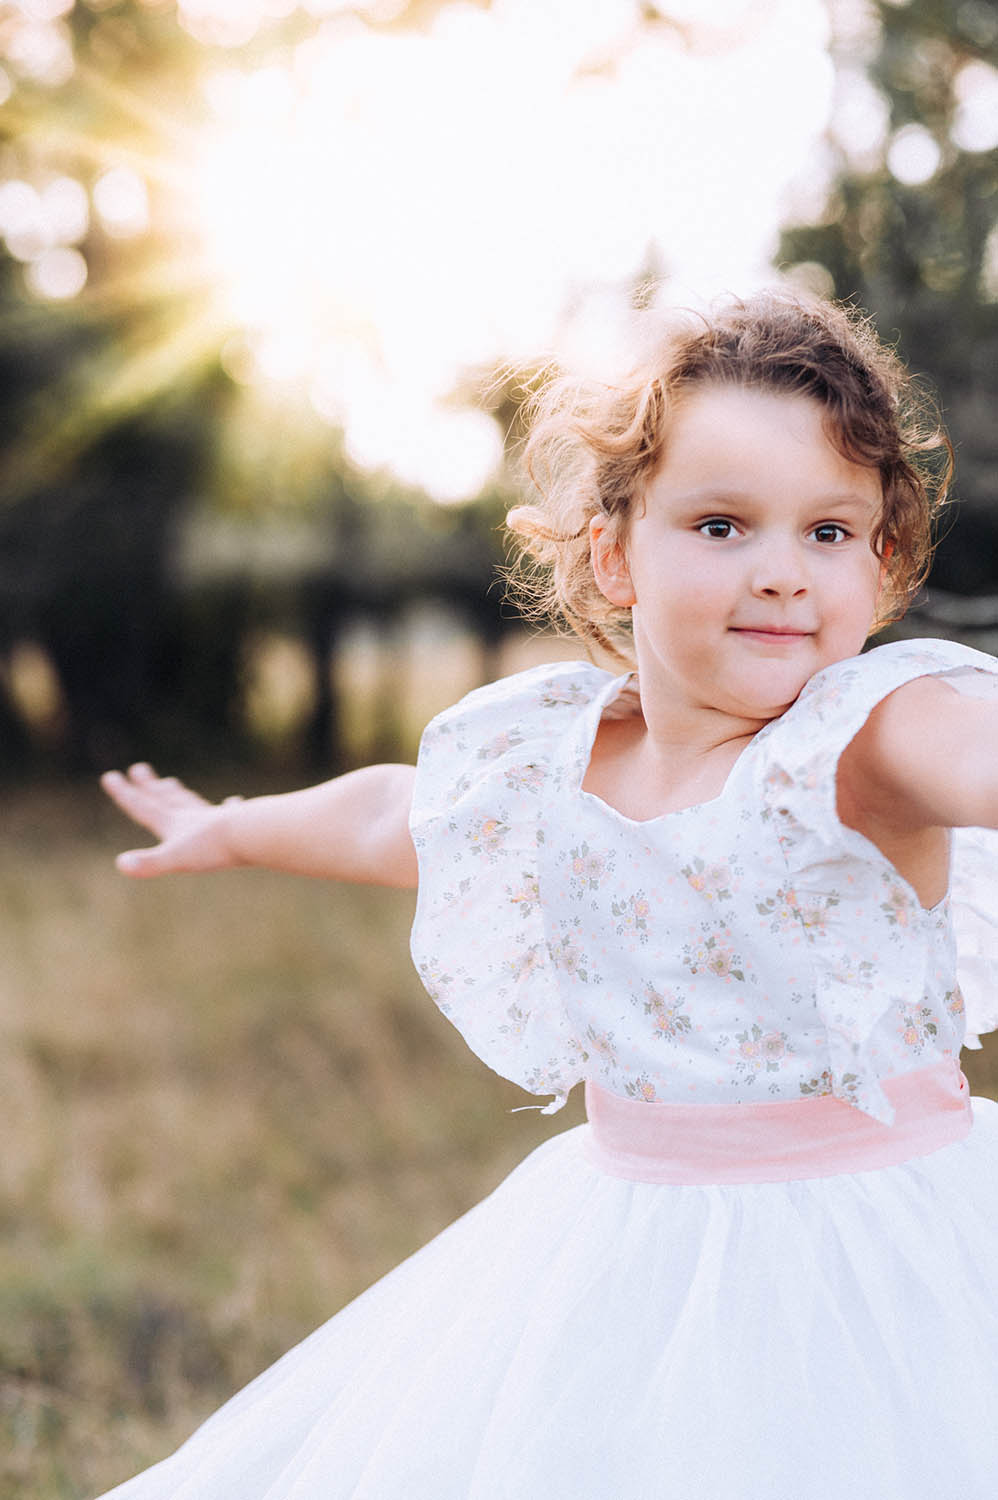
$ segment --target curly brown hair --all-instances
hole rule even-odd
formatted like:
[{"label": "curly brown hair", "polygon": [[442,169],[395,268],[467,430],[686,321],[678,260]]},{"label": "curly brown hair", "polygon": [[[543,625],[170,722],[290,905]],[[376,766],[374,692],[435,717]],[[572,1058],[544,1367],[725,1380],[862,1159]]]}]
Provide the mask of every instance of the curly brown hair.
[{"label": "curly brown hair", "polygon": [[623,532],[666,453],[671,415],[684,395],[700,385],[730,385],[814,398],[825,408],[827,437],[848,460],[879,470],[884,505],[872,538],[873,551],[885,560],[886,574],[875,630],[901,617],[926,576],[931,558],[934,521],[945,500],[953,469],[953,450],[932,404],[894,352],[881,341],[868,318],[849,306],[776,290],[734,300],[705,313],[643,314],[643,351],[629,377],[614,385],[552,373],[526,403],[529,434],[522,458],[539,500],[511,509],[506,522],[519,543],[520,557],[506,573],[513,593],[528,616],[564,622],[586,642],[629,660],[625,632],[630,612],[613,605],[598,591],[589,560],[589,521],[602,515]]}]

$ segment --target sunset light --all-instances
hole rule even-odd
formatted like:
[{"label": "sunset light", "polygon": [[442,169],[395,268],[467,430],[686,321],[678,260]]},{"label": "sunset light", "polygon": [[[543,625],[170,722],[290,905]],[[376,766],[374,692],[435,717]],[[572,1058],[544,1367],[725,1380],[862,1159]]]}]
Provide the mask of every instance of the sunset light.
[{"label": "sunset light", "polygon": [[[125,307],[135,312],[134,353],[146,382],[186,361],[220,361],[237,386],[298,403],[318,423],[342,431],[346,454],[364,468],[384,468],[445,502],[474,496],[499,470],[503,434],[470,403],[499,367],[529,367],[555,356],[571,367],[612,374],[619,360],[620,330],[638,283],[654,276],[667,302],[691,303],[770,280],[780,220],[818,208],[829,174],[822,133],[906,183],[924,182],[938,167],[942,146],[920,125],[890,133],[883,98],[860,70],[831,69],[828,7],[820,0],[725,0],[707,7],[677,0],[654,17],[630,0],[581,7],[568,0],[498,0],[488,8],[454,2],[419,29],[390,24],[397,0],[348,5],[339,0],[144,0],[150,10],[174,15],[192,50],[191,82],[182,102],[85,76],[73,80],[114,123],[85,149],[68,125],[26,148],[0,189],[0,229],[36,300]],[[13,76],[42,88],[53,107],[74,76],[67,21],[74,0],[20,0],[9,12],[3,47]],[[963,69],[955,128],[967,150],[993,146],[996,72],[981,62]],[[92,259],[93,232],[135,251],[127,273]],[[142,319],[158,298],[187,291],[188,309],[146,331]],[[74,395],[98,422],[109,413],[107,390]],[[128,373],[114,388],[127,401]]]}]

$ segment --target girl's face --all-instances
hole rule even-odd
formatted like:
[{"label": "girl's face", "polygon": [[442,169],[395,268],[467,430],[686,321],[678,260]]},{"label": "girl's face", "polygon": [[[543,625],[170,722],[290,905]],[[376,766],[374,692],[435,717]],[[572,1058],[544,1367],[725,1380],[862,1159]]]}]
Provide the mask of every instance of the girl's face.
[{"label": "girl's face", "polygon": [[672,418],[664,461],[646,487],[644,499],[619,540],[596,519],[591,527],[594,574],[603,593],[616,604],[632,606],[639,675],[646,702],[680,710],[710,709],[756,724],[782,714],[817,670],[860,652],[873,624],[882,571],[870,541],[882,509],[879,473],[845,459],[824,435],[824,408],[812,398],[710,384],[683,399]]}]

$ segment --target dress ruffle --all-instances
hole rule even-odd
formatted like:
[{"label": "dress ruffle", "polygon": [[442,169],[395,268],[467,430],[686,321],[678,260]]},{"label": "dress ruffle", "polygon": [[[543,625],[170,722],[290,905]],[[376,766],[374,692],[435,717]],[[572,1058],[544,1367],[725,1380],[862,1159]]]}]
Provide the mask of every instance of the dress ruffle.
[{"label": "dress ruffle", "polygon": [[[421,871],[411,948],[413,959],[431,998],[456,1025],[477,1055],[497,1072],[534,1094],[554,1094],[546,1113],[562,1107],[570,1089],[585,1076],[581,1043],[564,1005],[550,946],[556,940],[540,898],[541,858],[549,799],[578,765],[579,714],[595,715],[617,681],[589,663],[540,667],[473,692],[432,721],[422,738],[410,823]],[[512,912],[508,945],[496,943],[491,919],[499,901]],[[446,866],[440,856],[442,842],[449,848]]]},{"label": "dress ruffle", "polygon": [[[847,913],[826,914],[822,942],[810,942],[816,973],[817,1007],[827,1029],[833,1093],[889,1124],[893,1113],[870,1063],[868,1043],[885,1011],[923,992],[931,922],[939,907],[926,912],[912,887],[875,845],[838,818],[836,775],[839,758],[879,702],[905,683],[927,675],[944,677],[956,690],[976,697],[998,693],[998,661],[954,642],[906,641],[881,646],[858,658],[835,664],[811,679],[792,708],[756,736],[756,792],[776,830],[790,879],[804,905],[820,904],[822,893],[840,883],[848,860],[852,903],[887,912],[892,925],[889,961],[881,946],[883,929],[850,923]],[[971,1033],[998,1028],[998,832],[960,828],[952,836],[949,902],[957,941],[959,988]]]}]

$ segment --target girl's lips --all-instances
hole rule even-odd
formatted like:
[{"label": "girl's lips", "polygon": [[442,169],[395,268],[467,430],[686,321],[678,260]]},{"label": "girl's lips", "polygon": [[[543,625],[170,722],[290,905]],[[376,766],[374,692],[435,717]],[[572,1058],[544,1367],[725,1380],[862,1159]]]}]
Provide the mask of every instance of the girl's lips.
[{"label": "girl's lips", "polygon": [[731,627],[733,632],[762,641],[771,642],[785,641],[789,643],[809,638],[814,633],[810,631],[777,629],[761,627]]}]

